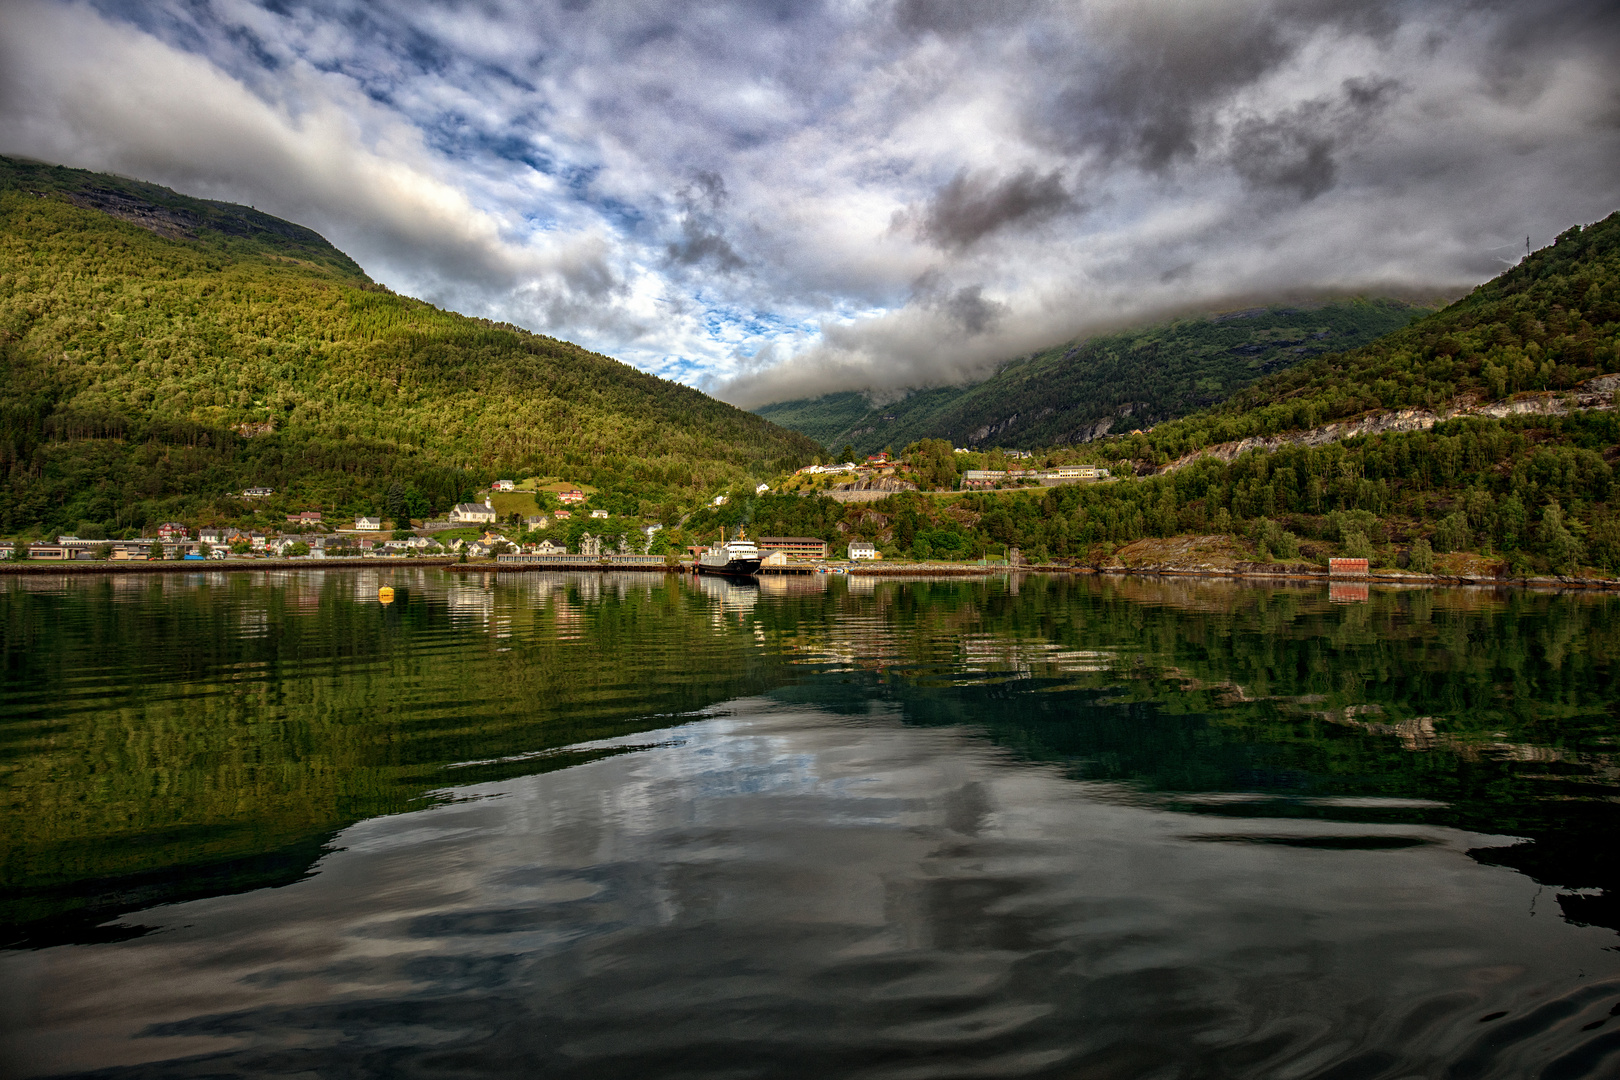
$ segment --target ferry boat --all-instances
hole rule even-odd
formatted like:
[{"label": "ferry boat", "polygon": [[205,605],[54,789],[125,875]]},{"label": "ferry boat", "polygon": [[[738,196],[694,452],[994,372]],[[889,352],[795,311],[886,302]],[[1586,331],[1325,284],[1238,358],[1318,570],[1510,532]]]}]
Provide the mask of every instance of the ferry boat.
[{"label": "ferry boat", "polygon": [[734,577],[754,577],[761,568],[761,553],[753,541],[745,539],[741,534],[734,540],[726,541],[722,531],[722,541],[718,546],[709,548],[698,557],[695,567],[698,573]]}]

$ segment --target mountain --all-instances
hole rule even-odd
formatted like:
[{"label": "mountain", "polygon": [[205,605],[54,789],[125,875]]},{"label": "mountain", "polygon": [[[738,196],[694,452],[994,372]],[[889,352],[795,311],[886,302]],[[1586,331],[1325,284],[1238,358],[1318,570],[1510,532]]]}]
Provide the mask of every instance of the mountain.
[{"label": "mountain", "polygon": [[684,387],[561,340],[442,310],[384,289],[314,231],[247,208],[199,199],[113,176],[0,157],[0,490],[0,533],[73,531],[114,535],[171,518],[231,520],[249,509],[229,494],[256,485],[277,490],[269,510],[319,506],[353,513],[380,510],[384,492],[397,485],[418,509],[443,510],[499,475],[562,475],[649,507],[689,504],[706,491],[803,463],[820,449],[813,441]]},{"label": "mountain", "polygon": [[1572,230],[1464,298],[1360,348],[1311,358],[1260,379],[1224,402],[1146,430],[1046,448],[1021,465],[1107,465],[1114,481],[1039,487],[1009,477],[1002,491],[955,491],[961,469],[1006,467],[998,453],[951,454],[949,444],[928,442],[911,455],[911,480],[943,491],[900,492],[871,502],[836,504],[831,498],[770,494],[703,513],[773,531],[875,541],[889,558],[976,557],[1017,546],[1028,560],[1143,569],[1258,569],[1261,564],[1315,563],[1340,555],[1369,558],[1373,566],[1429,570],[1476,580],[1555,574],[1587,577],[1620,574],[1620,214]]},{"label": "mountain", "polygon": [[1131,479],[1113,484],[1054,489],[1037,497],[977,496],[961,500],[983,542],[1015,544],[1041,554],[1153,564],[1166,561],[1156,540],[1192,536],[1202,541],[1175,558],[1197,564],[1213,546],[1239,558],[1320,561],[1338,553],[1370,557],[1375,565],[1431,566],[1468,577],[1620,572],[1620,497],[1614,481],[1620,454],[1620,212],[1591,225],[1575,228],[1454,304],[1357,350],[1317,357],[1260,380],[1218,406],[1138,432],[1063,451],[1066,460],[1104,463]]},{"label": "mountain", "polygon": [[1502,414],[1541,411],[1546,394],[1567,394],[1593,379],[1620,370],[1620,215],[1619,211],[1592,225],[1568,229],[1549,247],[1534,253],[1452,305],[1360,349],[1314,358],[1249,386],[1218,406],[1156,428],[1147,440],[1132,443],[1154,457],[1180,457],[1217,444],[1319,429],[1326,424],[1410,411],[1413,426],[1503,403]]},{"label": "mountain", "polygon": [[765,406],[757,413],[835,448],[851,443],[858,452],[903,446],[923,438],[944,438],[959,446],[1036,447],[1087,441],[1108,433],[1138,429],[1215,404],[1270,373],[1315,356],[1356,348],[1405,325],[1428,311],[1393,299],[1363,299],[1251,309],[1186,319],[1053,347],[1007,364],[989,378],[972,386],[920,389],[893,403],[875,407],[864,393],[847,392]]}]

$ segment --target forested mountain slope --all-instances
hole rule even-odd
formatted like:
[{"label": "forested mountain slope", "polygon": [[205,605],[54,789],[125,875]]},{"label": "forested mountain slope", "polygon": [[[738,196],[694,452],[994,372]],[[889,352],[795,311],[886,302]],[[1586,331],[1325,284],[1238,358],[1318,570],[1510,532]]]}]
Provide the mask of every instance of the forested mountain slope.
[{"label": "forested mountain slope", "polygon": [[849,392],[766,406],[758,414],[838,448],[848,443],[861,453],[927,438],[944,438],[959,446],[1039,447],[1090,440],[1107,433],[1142,428],[1217,403],[1266,375],[1317,355],[1356,348],[1407,324],[1427,311],[1393,299],[1360,300],[1268,307],[1186,319],[1057,346],[1006,365],[988,379],[970,386],[920,389],[895,403],[874,407],[864,394]]},{"label": "forested mountain slope", "polygon": [[1148,436],[1135,436],[1129,445],[1146,457],[1173,458],[1215,444],[1317,428],[1324,424],[1391,410],[1414,409],[1444,415],[1525,394],[1569,392],[1591,379],[1616,370],[1620,330],[1620,214],[1566,231],[1557,240],[1450,306],[1358,350],[1315,358],[1259,381],[1216,407],[1158,427]]},{"label": "forested mountain slope", "polygon": [[367,510],[396,482],[439,511],[497,475],[560,474],[654,504],[687,502],[710,488],[808,461],[819,449],[812,441],[741,410],[563,341],[452,313],[384,290],[315,232],[246,208],[199,200],[122,178],[0,158],[0,533],[72,531],[85,524],[114,534],[170,517],[230,515],[239,508],[228,494],[252,485],[274,487],[287,505]]}]

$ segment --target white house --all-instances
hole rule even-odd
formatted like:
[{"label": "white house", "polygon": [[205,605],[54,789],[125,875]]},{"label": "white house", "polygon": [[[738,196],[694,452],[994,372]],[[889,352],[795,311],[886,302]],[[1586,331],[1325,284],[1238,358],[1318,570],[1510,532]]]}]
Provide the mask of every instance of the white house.
[{"label": "white house", "polygon": [[367,517],[363,516],[357,518],[355,524],[355,529],[359,531],[380,531],[382,527],[382,519],[379,517]]},{"label": "white house", "polygon": [[848,544],[847,554],[849,561],[870,560],[875,560],[879,558],[875,545],[866,541],[853,541]]},{"label": "white house", "polygon": [[533,531],[546,528],[550,523],[549,517],[544,515],[530,515],[524,518],[525,528],[529,531]]},{"label": "white house", "polygon": [[725,505],[728,501],[728,497],[724,495],[718,495],[714,497],[712,505],[717,506]]},{"label": "white house", "polygon": [[596,518],[605,519],[609,517],[609,511],[602,509],[593,509],[590,513],[591,518]]},{"label": "white house", "polygon": [[458,503],[452,509],[449,515],[449,520],[453,523],[494,523],[497,518],[496,512],[486,504],[470,503]]},{"label": "white house", "polygon": [[497,479],[492,486],[492,490],[505,492],[515,490],[516,484],[514,481],[506,479]]},{"label": "white house", "polygon": [[756,495],[761,495],[770,491],[769,484],[761,483],[756,486]]},{"label": "white house", "polygon": [[550,556],[567,554],[567,546],[557,544],[548,539],[532,547],[533,553],[542,556]]}]

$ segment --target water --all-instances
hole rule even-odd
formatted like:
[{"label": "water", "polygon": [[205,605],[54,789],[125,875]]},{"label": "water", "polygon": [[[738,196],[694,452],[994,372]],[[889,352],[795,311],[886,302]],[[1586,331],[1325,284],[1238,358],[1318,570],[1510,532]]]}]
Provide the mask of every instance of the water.
[{"label": "water", "polygon": [[932,582],[796,579],[749,586],[641,576],[473,575],[405,570],[9,580],[0,583],[1,921],[0,1069],[17,1076],[1162,1077],[1579,1077],[1620,1073],[1619,689],[1620,597],[1372,590],[1368,600],[1335,604],[1321,588],[1256,589],[1221,583],[1038,578]]}]

